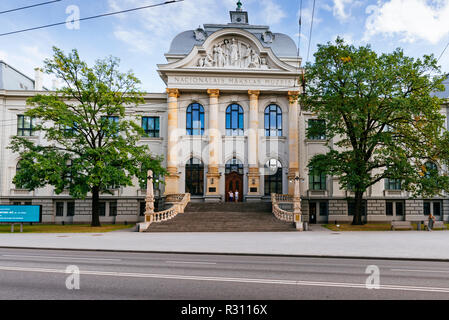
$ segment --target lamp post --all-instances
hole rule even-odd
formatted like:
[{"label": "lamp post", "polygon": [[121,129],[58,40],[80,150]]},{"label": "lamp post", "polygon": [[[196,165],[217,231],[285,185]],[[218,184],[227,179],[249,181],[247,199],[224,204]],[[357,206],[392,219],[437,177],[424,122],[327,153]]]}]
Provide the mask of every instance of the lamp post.
[{"label": "lamp post", "polygon": [[301,217],[301,208],[300,187],[300,180],[299,173],[297,172],[295,173],[294,184],[294,189],[293,206],[293,210],[294,220],[296,227],[297,231],[303,231],[303,223]]},{"label": "lamp post", "polygon": [[145,222],[152,222],[151,219],[152,219],[152,215],[154,212],[154,200],[153,179],[153,174],[152,170],[148,170],[147,183],[147,189],[145,201],[146,203],[145,218]]}]

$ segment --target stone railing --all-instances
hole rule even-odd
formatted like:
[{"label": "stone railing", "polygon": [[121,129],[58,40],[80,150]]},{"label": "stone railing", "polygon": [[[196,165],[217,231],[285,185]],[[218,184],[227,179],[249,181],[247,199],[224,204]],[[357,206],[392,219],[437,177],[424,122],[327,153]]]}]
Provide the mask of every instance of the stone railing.
[{"label": "stone railing", "polygon": [[282,221],[289,222],[294,222],[294,217],[293,212],[291,212],[284,210],[279,207],[279,203],[284,203],[289,202],[293,203],[293,196],[289,195],[279,194],[274,194],[274,192],[271,196],[272,206],[272,211],[275,217],[280,220]]},{"label": "stone railing", "polygon": [[275,200],[278,203],[285,203],[285,202],[289,203],[293,203],[293,196],[288,194],[272,194],[272,202],[273,200],[273,195]]},{"label": "stone railing", "polygon": [[152,223],[158,223],[172,219],[178,214],[184,212],[185,208],[190,201],[190,193],[183,194],[172,194],[166,196],[166,203],[172,203],[171,207],[165,210],[159,212],[155,212],[147,215],[145,215],[145,222],[139,224],[139,232],[143,232],[147,230]]},{"label": "stone railing", "polygon": [[[171,203],[182,202],[186,194],[170,194],[166,196],[165,202],[167,203]],[[189,195],[190,197],[190,194]]]}]

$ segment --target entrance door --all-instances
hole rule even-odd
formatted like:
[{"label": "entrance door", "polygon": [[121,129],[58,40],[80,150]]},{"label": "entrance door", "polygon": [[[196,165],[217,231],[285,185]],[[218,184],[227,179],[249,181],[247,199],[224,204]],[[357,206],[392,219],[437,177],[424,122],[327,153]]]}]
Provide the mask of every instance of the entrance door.
[{"label": "entrance door", "polygon": [[312,201],[309,205],[309,223],[312,224],[316,224],[317,220],[317,203],[313,202]]},{"label": "entrance door", "polygon": [[238,201],[241,202],[243,198],[243,175],[236,172],[232,172],[228,174],[226,174],[225,183],[225,188],[226,196],[225,194],[226,201],[230,201],[229,198],[229,191],[232,191],[234,194],[234,199],[235,197],[235,192],[238,191]]}]

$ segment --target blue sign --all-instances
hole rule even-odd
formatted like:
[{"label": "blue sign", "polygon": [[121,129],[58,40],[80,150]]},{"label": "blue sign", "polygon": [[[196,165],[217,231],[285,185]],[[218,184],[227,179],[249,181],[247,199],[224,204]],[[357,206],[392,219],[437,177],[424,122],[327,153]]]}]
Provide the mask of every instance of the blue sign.
[{"label": "blue sign", "polygon": [[14,223],[37,222],[42,222],[42,206],[38,205],[0,205],[0,223]]}]

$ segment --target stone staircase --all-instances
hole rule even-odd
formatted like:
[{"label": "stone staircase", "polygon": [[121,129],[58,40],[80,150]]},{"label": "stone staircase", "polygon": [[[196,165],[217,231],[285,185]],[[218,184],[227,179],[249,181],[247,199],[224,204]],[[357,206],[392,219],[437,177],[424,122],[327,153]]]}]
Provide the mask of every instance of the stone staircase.
[{"label": "stone staircase", "polygon": [[271,203],[263,202],[244,202],[242,203],[189,203],[186,208],[184,213],[180,213],[174,219],[159,223],[152,223],[147,232],[277,232],[296,231],[294,224],[283,222],[275,218],[272,212]]}]

